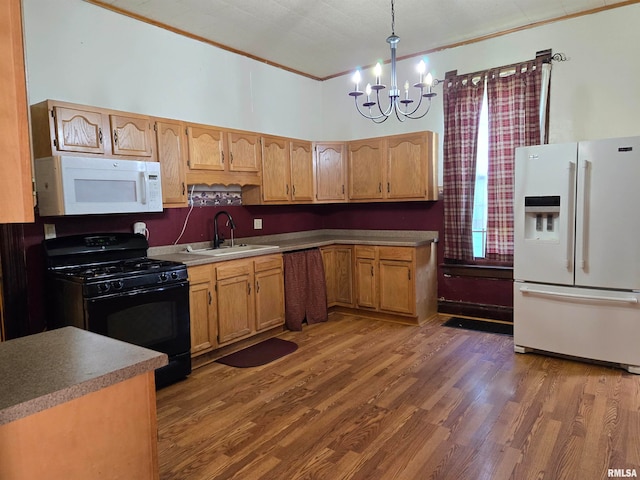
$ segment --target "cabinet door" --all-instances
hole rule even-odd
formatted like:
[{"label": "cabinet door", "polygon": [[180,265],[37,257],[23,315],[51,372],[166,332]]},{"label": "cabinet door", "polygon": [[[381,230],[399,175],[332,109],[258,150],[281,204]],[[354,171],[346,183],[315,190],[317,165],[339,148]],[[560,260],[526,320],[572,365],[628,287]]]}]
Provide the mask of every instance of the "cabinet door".
[{"label": "cabinet door", "polygon": [[354,200],[368,200],[383,199],[383,193],[384,167],[385,169],[383,139],[369,139],[369,140],[350,142],[348,147],[349,153],[348,167],[349,189],[349,199]]},{"label": "cabinet door", "polygon": [[335,279],[336,277],[335,273],[336,269],[335,263],[336,253],[333,247],[320,248],[322,257],[325,277],[325,282],[328,306],[334,306],[336,301],[336,283]]},{"label": "cabinet door", "polygon": [[54,106],[53,111],[55,127],[56,141],[56,146],[58,150],[63,151],[93,153],[104,153],[105,149],[103,134],[103,117],[102,113],[94,111],[69,108],[66,107]]},{"label": "cabinet door", "polygon": [[146,117],[132,117],[116,115],[110,115],[110,121],[113,149],[113,153],[117,155],[142,156],[147,157],[152,156],[152,148],[153,138],[150,119]]},{"label": "cabinet door", "polygon": [[350,307],[354,305],[353,294],[353,275],[352,270],[353,266],[352,251],[352,247],[335,247],[334,274],[335,302],[340,305]]},{"label": "cabinet door", "polygon": [[289,201],[291,197],[291,190],[289,182],[290,176],[290,164],[288,143],[285,139],[270,137],[262,137],[262,193],[264,202],[274,202],[285,203]]},{"label": "cabinet door", "polygon": [[190,170],[204,170],[223,171],[225,168],[225,158],[224,154],[225,142],[225,136],[222,130],[209,127],[190,125],[187,127],[188,145],[188,166]]},{"label": "cabinet door", "polygon": [[157,133],[158,153],[158,158],[161,168],[161,174],[163,201],[163,206],[187,206],[187,200],[185,178],[185,162],[186,150],[184,128],[181,122],[156,122],[155,129]]},{"label": "cabinet door", "polygon": [[291,198],[293,202],[309,202],[313,201],[313,159],[311,142],[295,141],[290,141],[291,151],[290,157],[291,167]]},{"label": "cabinet door", "polygon": [[190,287],[189,291],[190,303],[190,312],[191,354],[194,356],[207,352],[217,347],[216,299],[213,291],[212,267],[207,265],[195,267],[189,267],[189,277]]},{"label": "cabinet door", "polygon": [[358,307],[366,308],[377,309],[376,274],[377,267],[375,259],[367,258],[356,258],[356,302]]},{"label": "cabinet door", "polygon": [[266,328],[284,324],[285,320],[284,313],[284,278],[282,268],[268,270],[255,273],[255,295],[256,317],[256,330],[262,330]]},{"label": "cabinet door", "polygon": [[216,268],[217,283],[218,331],[218,343],[223,344],[247,335],[253,332],[255,320],[252,261],[235,261]]},{"label": "cabinet door", "polygon": [[[0,3],[0,72],[0,130],[0,149],[2,153],[2,174],[0,180],[0,224],[34,222],[30,141],[28,121],[28,107],[25,76],[22,25],[21,0],[7,0]],[[0,310],[0,324],[2,321],[2,314]]]},{"label": "cabinet door", "polygon": [[427,136],[423,133],[394,136],[388,139],[387,163],[387,183],[386,198],[393,199],[427,199],[428,149]]},{"label": "cabinet door", "polygon": [[415,315],[415,311],[414,274],[411,262],[398,261],[379,259],[379,307],[381,311],[386,311],[395,313]]},{"label": "cabinet door", "polygon": [[345,185],[346,181],[345,155],[345,144],[338,143],[336,144],[317,144],[315,147],[315,172],[316,200],[320,202],[333,201],[346,201],[346,195]]},{"label": "cabinet door", "polygon": [[260,137],[259,135],[247,132],[228,132],[228,144],[229,158],[228,171],[233,172],[242,172],[259,173],[261,161]]}]

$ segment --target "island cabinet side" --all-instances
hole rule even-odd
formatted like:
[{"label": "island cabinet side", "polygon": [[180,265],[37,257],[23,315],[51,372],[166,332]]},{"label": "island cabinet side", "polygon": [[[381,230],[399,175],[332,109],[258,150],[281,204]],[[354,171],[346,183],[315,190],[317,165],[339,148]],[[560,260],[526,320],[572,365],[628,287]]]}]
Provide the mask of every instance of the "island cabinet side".
[{"label": "island cabinet side", "polygon": [[79,480],[109,478],[128,478],[140,480],[158,479],[156,395],[153,371],[149,371],[0,426],[0,478],[4,480],[49,479]]}]

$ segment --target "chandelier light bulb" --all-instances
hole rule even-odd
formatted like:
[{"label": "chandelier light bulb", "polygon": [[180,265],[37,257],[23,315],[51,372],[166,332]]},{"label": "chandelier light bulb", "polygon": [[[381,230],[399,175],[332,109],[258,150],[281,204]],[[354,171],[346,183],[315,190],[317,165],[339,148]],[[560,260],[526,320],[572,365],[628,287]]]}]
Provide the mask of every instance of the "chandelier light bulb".
[{"label": "chandelier light bulb", "polygon": [[425,82],[430,88],[433,84],[433,77],[431,73],[428,73],[425,80]]},{"label": "chandelier light bulb", "polygon": [[371,93],[372,91],[371,84],[369,83],[367,83],[365,92],[367,95],[368,98]]},{"label": "chandelier light bulb", "polygon": [[381,82],[380,81],[382,70],[381,64],[379,62],[375,64],[374,70],[374,74],[376,79],[376,83],[378,86]]},{"label": "chandelier light bulb", "polygon": [[353,76],[352,79],[355,84],[355,91],[358,91],[359,89],[359,84],[361,80],[361,75],[360,70],[356,70],[356,71]]}]

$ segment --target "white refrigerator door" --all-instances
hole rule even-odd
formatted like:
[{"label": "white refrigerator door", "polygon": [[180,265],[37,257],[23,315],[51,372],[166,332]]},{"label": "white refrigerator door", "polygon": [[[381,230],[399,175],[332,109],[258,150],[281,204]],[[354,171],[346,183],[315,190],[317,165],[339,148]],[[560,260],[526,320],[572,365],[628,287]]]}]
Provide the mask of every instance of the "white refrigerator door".
[{"label": "white refrigerator door", "polygon": [[575,284],[579,286],[636,290],[640,290],[640,189],[637,184],[640,179],[640,137],[631,137],[582,142],[578,146],[578,181],[576,205],[576,255]]},{"label": "white refrigerator door", "polygon": [[[516,148],[515,161],[514,210],[514,279],[568,285],[573,285],[575,208],[575,193],[577,150],[577,143],[568,143]],[[560,202],[557,210],[547,205],[553,197]]]}]

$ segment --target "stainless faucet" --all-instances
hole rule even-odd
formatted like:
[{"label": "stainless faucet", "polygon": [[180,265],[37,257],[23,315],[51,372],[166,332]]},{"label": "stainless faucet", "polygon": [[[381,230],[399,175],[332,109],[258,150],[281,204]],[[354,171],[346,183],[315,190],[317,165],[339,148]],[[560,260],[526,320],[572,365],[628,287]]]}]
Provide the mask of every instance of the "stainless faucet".
[{"label": "stainless faucet", "polygon": [[223,214],[227,216],[228,220],[226,225],[230,227],[232,238],[233,240],[233,231],[236,227],[230,214],[226,211],[222,210],[217,213],[214,218],[214,231],[213,248],[215,249],[219,248],[224,241],[224,237],[219,233],[217,220],[219,216]]}]

